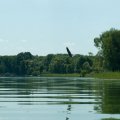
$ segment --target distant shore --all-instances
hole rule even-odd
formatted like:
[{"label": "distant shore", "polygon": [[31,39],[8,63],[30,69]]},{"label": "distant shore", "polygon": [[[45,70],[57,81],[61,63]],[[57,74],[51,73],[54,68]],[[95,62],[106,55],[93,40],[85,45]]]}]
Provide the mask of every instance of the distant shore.
[{"label": "distant shore", "polygon": [[41,74],[41,77],[80,77],[80,74],[78,73],[66,74],[59,74],[49,73],[51,74],[47,73],[49,74]]},{"label": "distant shore", "polygon": [[90,77],[104,79],[120,79],[120,72],[102,72],[100,73],[94,73],[89,75]]},{"label": "distant shore", "polygon": [[[102,79],[120,79],[120,72],[103,72],[99,73],[93,73],[85,75],[84,77],[97,78]],[[83,77],[82,75],[78,73],[66,74],[54,74],[50,73],[52,74],[41,74],[41,77]]]},{"label": "distant shore", "polygon": [[44,73],[42,74],[35,76],[37,75],[26,75],[20,76],[12,74],[6,74],[8,75],[4,74],[0,75],[0,77],[80,77],[80,74],[78,73],[64,74],[48,73]]},{"label": "distant shore", "polygon": [[93,73],[87,74],[84,76],[82,76],[82,75],[78,73],[64,74],[50,73],[44,73],[37,76],[31,75],[18,76],[16,75],[11,74],[7,75],[9,74],[5,75],[7,74],[3,75],[5,74],[0,75],[0,77],[85,77],[90,78],[88,77],[92,78],[107,79],[120,79],[120,72],[103,72],[99,73]]}]

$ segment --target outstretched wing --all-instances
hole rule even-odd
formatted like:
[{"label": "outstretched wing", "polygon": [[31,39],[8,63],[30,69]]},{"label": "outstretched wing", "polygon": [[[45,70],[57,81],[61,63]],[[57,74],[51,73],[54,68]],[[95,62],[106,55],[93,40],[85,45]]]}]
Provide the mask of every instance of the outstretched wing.
[{"label": "outstretched wing", "polygon": [[68,53],[69,57],[72,57],[72,55],[68,47],[66,47],[66,49]]}]

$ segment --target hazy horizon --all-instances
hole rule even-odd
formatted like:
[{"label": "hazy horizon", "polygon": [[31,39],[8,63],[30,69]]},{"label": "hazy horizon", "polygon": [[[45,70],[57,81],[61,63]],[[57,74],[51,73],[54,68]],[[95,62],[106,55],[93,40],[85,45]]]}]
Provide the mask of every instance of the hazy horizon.
[{"label": "hazy horizon", "polygon": [[102,0],[98,1],[94,0],[89,1],[89,0],[51,0],[4,0],[0,0],[0,13],[1,17],[0,22],[0,55],[15,55],[21,52],[30,52],[34,55],[41,55],[41,56],[49,54],[66,53],[66,46],[69,47],[73,54],[82,54],[86,55],[89,51],[96,55],[97,51],[94,45],[94,38],[99,36],[103,32],[110,29],[110,28],[114,28],[119,29],[120,27],[120,16],[118,13],[120,10],[119,6],[120,2],[119,0],[110,0],[112,1],[106,0],[107,1]]}]

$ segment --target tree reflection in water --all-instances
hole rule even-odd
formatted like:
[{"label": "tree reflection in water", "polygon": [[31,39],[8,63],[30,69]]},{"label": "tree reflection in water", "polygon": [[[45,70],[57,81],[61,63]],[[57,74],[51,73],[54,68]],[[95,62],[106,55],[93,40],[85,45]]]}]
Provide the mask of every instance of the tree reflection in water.
[{"label": "tree reflection in water", "polygon": [[[120,82],[118,81],[113,80],[113,81],[108,80],[104,81],[106,80],[102,81],[98,84],[101,86],[98,86],[96,90],[98,89],[98,96],[101,96],[101,99],[99,99],[101,103],[102,104],[95,105],[94,110],[96,110],[98,112],[108,114],[120,114]],[[113,119],[105,119],[108,120],[115,120]]]}]

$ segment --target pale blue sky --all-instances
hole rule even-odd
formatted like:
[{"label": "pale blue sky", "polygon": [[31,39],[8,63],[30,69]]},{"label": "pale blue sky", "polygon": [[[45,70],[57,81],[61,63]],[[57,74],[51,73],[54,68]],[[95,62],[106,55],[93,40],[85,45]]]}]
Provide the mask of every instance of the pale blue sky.
[{"label": "pale blue sky", "polygon": [[46,55],[50,53],[56,54],[57,53],[66,53],[65,47],[68,46],[71,50],[73,54],[88,54],[88,52],[92,52],[95,54],[98,50],[94,47],[94,43],[93,41],[95,37],[99,36],[103,32],[112,28],[120,29],[120,0],[0,0],[0,55],[14,55],[20,52],[30,51],[33,55]]}]

